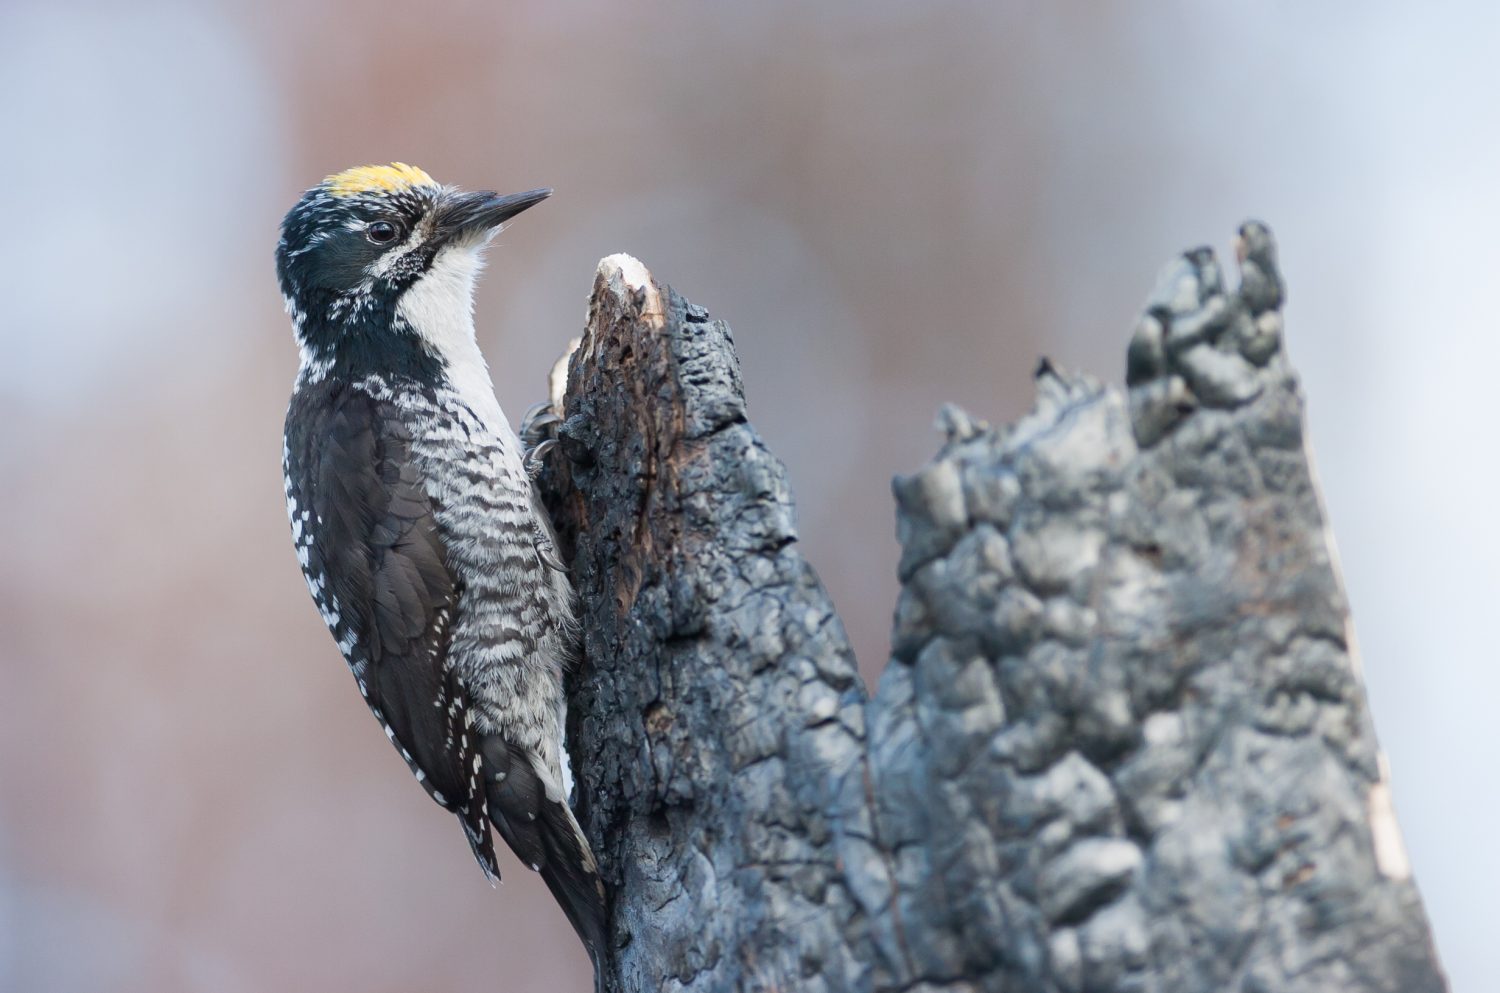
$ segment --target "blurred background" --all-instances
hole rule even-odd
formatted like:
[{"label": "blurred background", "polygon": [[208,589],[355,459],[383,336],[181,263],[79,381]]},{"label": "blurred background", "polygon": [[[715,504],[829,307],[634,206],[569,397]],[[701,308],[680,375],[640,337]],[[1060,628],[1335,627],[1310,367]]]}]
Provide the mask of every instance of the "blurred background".
[{"label": "blurred background", "polygon": [[754,422],[789,467],[807,550],[841,608],[868,678],[884,664],[897,558],[888,481],[937,449],[931,415],[949,399],[992,421],[1027,410],[1037,355],[1120,381],[1128,331],[1159,266],[1182,247],[1227,243],[1247,215],[1275,226],[1290,287],[1288,345],[1309,393],[1310,428],[1354,608],[1371,699],[1418,880],[1457,990],[1491,989],[1500,964],[1492,897],[1499,880],[1495,615],[1500,596],[1493,298],[1500,259],[1499,17],[1493,4],[1310,4],[893,2],[618,3],[77,3],[0,0],[0,337],[0,548],[0,990],[155,991],[586,989],[586,959],[535,877],[508,859],[499,893],[484,883],[452,818],[423,797],[367,712],[308,598],[289,543],[279,469],[281,423],[297,360],[271,266],[278,221],[304,188],[341,167],[402,159],[467,188],[558,189],[496,244],[479,300],[480,337],[511,416],[541,396],[546,367],[580,325],[596,259],[624,249],[735,328]]}]

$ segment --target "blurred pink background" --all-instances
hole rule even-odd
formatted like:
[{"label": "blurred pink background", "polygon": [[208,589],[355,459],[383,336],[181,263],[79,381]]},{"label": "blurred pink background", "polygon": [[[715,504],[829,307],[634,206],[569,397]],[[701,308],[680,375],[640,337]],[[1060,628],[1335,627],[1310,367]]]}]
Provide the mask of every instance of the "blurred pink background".
[{"label": "blurred pink background", "polygon": [[897,558],[888,481],[936,450],[931,415],[947,399],[991,420],[1026,410],[1038,353],[1119,381],[1127,335],[1157,267],[1182,247],[1227,239],[1252,214],[1275,226],[1291,288],[1288,341],[1310,396],[1310,427],[1356,613],[1368,685],[1416,871],[1457,990],[1487,988],[1500,965],[1489,897],[1500,882],[1495,763],[1500,674],[1489,621],[1500,598],[1494,376],[1500,357],[1489,300],[1497,269],[1499,20],[1492,5],[1163,3],[677,3],[75,4],[8,0],[0,6],[1,328],[0,489],[6,567],[0,577],[0,990],[152,991],[586,989],[586,959],[535,877],[508,859],[500,891],[485,885],[452,818],[423,797],[361,702],[297,575],[281,499],[279,432],[296,360],[270,260],[280,217],[306,186],[347,165],[403,159],[466,188],[558,189],[500,239],[479,298],[479,325],[501,400],[514,417],[541,394],[546,367],[580,325],[596,259],[624,249],[735,328],[754,421],[791,471],[806,549],[841,608],[869,677],[884,664]]}]

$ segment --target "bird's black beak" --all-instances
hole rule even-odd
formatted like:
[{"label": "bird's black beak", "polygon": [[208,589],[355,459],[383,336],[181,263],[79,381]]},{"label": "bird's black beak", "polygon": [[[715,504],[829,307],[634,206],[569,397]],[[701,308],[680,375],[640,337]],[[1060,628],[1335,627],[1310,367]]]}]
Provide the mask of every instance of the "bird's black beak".
[{"label": "bird's black beak", "polygon": [[445,196],[437,211],[436,220],[445,240],[468,236],[484,236],[506,221],[549,197],[553,192],[549,187],[513,194],[501,195],[491,192],[454,193]]}]

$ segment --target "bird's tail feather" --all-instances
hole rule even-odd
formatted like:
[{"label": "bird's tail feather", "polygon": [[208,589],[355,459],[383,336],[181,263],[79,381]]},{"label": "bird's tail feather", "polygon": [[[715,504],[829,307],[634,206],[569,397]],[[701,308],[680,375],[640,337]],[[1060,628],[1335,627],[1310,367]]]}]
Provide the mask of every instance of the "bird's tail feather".
[{"label": "bird's tail feather", "polygon": [[[606,941],[604,899],[601,881],[585,842],[580,853],[579,844],[582,838],[571,813],[564,804],[553,803],[562,813],[568,823],[549,823],[544,831],[550,858],[542,864],[540,872],[549,889],[562,908],[589,954],[595,970],[596,991],[602,990],[603,958]],[[544,815],[544,820],[554,820]],[[587,855],[586,861],[579,855]]]},{"label": "bird's tail feather", "polygon": [[595,968],[596,991],[602,989],[602,969],[606,940],[604,892],[593,854],[567,802],[549,798],[542,779],[526,752],[493,735],[482,744],[486,767],[486,787],[490,818],[505,841],[524,863],[539,872],[588,951]]}]

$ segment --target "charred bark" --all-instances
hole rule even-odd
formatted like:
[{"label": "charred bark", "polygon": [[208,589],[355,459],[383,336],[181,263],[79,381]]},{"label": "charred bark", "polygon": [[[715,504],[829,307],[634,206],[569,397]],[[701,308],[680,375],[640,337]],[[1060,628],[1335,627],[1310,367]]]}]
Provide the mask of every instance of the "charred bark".
[{"label": "charred bark", "polygon": [[1351,644],[1348,614],[1304,442],[1302,397],[1281,345],[1282,285],[1268,231],[1254,223],[1241,230],[1241,285],[1226,292],[1211,252],[1191,251],[1167,267],[1129,346],[1126,392],[1041,363],[1036,409],[1011,427],[991,428],[950,407],[940,417],[948,438],[930,464],[894,482],[902,553],[891,660],[868,696],[833,605],[798,548],[786,473],[749,424],[729,329],[621,255],[600,263],[585,333],[569,364],[559,448],[542,479],[581,598],[586,651],[569,693],[581,815],[611,890],[612,948],[605,973],[609,990],[1002,991],[1438,991],[1446,988],[1403,851]]}]

